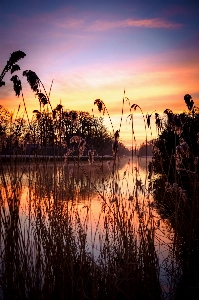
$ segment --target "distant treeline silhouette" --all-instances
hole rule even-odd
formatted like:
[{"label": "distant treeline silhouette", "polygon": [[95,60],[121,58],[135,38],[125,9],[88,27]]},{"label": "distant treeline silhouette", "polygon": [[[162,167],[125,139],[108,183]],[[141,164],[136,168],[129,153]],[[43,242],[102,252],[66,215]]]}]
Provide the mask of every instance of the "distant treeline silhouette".
[{"label": "distant treeline silhouette", "polygon": [[[87,112],[68,111],[63,109],[63,107],[60,103],[52,112],[34,110],[32,119],[27,122],[27,121],[22,118],[18,118],[12,119],[12,114],[0,105],[0,119],[1,123],[0,128],[0,153],[4,155],[17,154],[22,154],[31,155],[35,154],[42,155],[64,155],[66,156],[73,155],[77,156],[88,155],[89,151],[92,151],[94,155],[112,155],[113,139],[107,128],[103,124],[103,117],[99,118],[92,116]],[[119,144],[118,150],[120,154],[129,154],[130,152],[121,142]]]},{"label": "distant treeline silhouette", "polygon": [[[119,135],[115,139],[115,134],[111,135],[107,128],[104,126],[102,117],[98,118],[92,115],[87,112],[64,109],[63,105],[59,104],[53,109],[50,100],[50,94],[52,87],[52,83],[48,94],[43,84],[35,72],[27,70],[22,73],[26,78],[32,90],[38,99],[40,108],[39,110],[35,109],[31,120],[27,112],[26,104],[22,90],[22,86],[21,81],[17,75],[13,75],[10,80],[13,82],[13,86],[16,96],[22,96],[25,114],[26,118],[20,116],[20,104],[15,118],[7,109],[0,105],[0,153],[4,155],[21,154],[31,155],[35,154],[42,155],[63,155],[67,156],[72,155],[78,156],[87,155],[110,155],[115,154],[116,149],[121,154],[130,154],[129,150],[121,143],[118,141]],[[6,85],[3,79],[8,70],[12,74],[20,69],[19,65],[15,63],[26,56],[25,52],[19,51],[14,51],[11,55],[0,76],[0,86]],[[99,98],[94,102],[100,111],[100,104],[103,103]],[[103,110],[106,108],[104,105]]]}]

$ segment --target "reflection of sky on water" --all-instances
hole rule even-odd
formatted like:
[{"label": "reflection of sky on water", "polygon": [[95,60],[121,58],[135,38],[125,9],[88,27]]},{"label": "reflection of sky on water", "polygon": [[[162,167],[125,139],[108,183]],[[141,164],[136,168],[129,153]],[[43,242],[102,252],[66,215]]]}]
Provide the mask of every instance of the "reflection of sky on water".
[{"label": "reflection of sky on water", "polygon": [[[170,247],[173,237],[172,231],[167,221],[161,219],[156,210],[156,205],[150,192],[147,170],[149,159],[144,158],[140,159],[135,158],[133,162],[128,157],[121,160],[116,162],[117,168],[115,168],[114,161],[103,161],[103,164],[96,161],[94,165],[90,165],[86,162],[80,162],[79,167],[74,163],[58,163],[55,165],[52,163],[41,163],[37,165],[25,165],[21,164],[18,168],[12,170],[7,167],[4,168],[5,179],[10,187],[10,192],[12,195],[12,188],[17,186],[20,202],[20,209],[21,223],[24,227],[28,227],[28,218],[30,207],[32,210],[32,219],[34,219],[34,209],[39,202],[43,207],[44,211],[48,207],[52,206],[54,202],[64,204],[70,209],[73,226],[77,230],[77,216],[79,219],[83,230],[87,235],[88,248],[96,259],[99,255],[100,249],[105,241],[105,236],[107,225],[107,216],[111,219],[114,215],[119,213],[119,217],[124,227],[130,221],[133,225],[133,229],[139,243],[140,237],[139,232],[140,224],[151,229],[155,237],[155,248],[158,254],[160,266],[160,277],[165,290],[167,282],[165,275],[165,269],[169,267],[170,261]],[[6,192],[2,188],[2,195],[6,198]],[[18,179],[18,185],[16,183]]]}]

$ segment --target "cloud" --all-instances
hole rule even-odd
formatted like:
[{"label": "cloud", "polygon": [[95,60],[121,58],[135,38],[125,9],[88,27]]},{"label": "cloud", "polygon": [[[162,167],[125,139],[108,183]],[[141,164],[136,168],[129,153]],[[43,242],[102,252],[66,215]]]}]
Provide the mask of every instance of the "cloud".
[{"label": "cloud", "polygon": [[[194,101],[197,106],[199,102],[198,94],[198,80],[199,72],[197,66],[199,62],[196,50],[190,52],[183,50],[173,51],[169,53],[149,56],[136,61],[132,60],[124,60],[108,64],[100,62],[92,63],[83,66],[79,66],[65,70],[59,69],[59,72],[55,74],[55,80],[52,93],[52,100],[55,104],[57,99],[62,99],[64,105],[84,109],[90,109],[93,104],[94,99],[99,98],[105,102],[112,116],[120,113],[124,87],[126,91],[126,95],[130,100],[131,103],[138,103],[144,110],[149,112],[155,108],[157,111],[161,112],[168,107],[175,111],[186,109],[183,99],[184,95],[188,93],[194,96]],[[179,60],[176,59],[177,55]]]},{"label": "cloud", "polygon": [[90,30],[103,31],[109,30],[117,28],[135,27],[154,28],[163,28],[168,29],[166,28],[172,29],[176,29],[182,27],[182,24],[169,21],[158,18],[153,18],[155,19],[142,19],[138,20],[130,19],[115,21],[109,21],[97,20],[91,25],[89,27]]},{"label": "cloud", "polygon": [[75,19],[71,18],[73,19],[68,19],[61,21],[55,22],[55,25],[61,28],[74,29],[80,28],[83,24],[84,26],[84,19]]}]

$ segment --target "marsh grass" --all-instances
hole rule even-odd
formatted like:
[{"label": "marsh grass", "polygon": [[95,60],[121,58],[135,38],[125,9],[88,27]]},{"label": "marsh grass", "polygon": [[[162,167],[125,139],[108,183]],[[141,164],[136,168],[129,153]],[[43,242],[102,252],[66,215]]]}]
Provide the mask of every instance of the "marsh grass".
[{"label": "marsh grass", "polygon": [[[118,154],[119,142],[119,131],[115,131],[114,136],[113,160],[106,162],[102,160],[95,161],[90,164],[82,161],[80,155],[76,156],[72,154],[73,162],[66,159],[60,164],[54,155],[54,161],[41,160],[36,153],[33,161],[21,161],[21,157],[17,155],[11,155],[7,165],[1,161],[1,221],[0,236],[1,240],[0,259],[0,282],[2,299],[160,299],[165,294],[160,277],[160,265],[156,242],[156,231],[158,226],[154,219],[152,208],[148,205],[150,194],[147,188],[147,180],[145,176],[143,185],[137,166],[135,171],[130,172],[130,160],[128,161],[125,172],[121,175],[120,168],[120,158]],[[98,214],[93,219],[93,201],[97,198],[99,203]],[[26,198],[24,201],[24,183],[26,187]],[[144,165],[145,171],[147,166],[145,161]],[[9,128],[14,128],[12,123]],[[81,144],[77,144],[78,150]]]},{"label": "marsh grass", "polygon": [[199,296],[199,259],[198,261],[199,247],[198,241],[199,235],[199,208],[198,179],[198,132],[199,128],[198,123],[199,118],[198,109],[194,104],[192,99],[190,103],[191,96],[187,94],[184,98],[185,102],[188,106],[189,112],[180,114],[175,114],[170,110],[166,109],[167,119],[164,129],[159,137],[155,142],[154,147],[154,160],[153,164],[156,175],[154,182],[154,195],[159,207],[159,212],[163,219],[169,219],[175,231],[173,249],[176,257],[179,263],[179,267],[178,276],[176,276],[176,290],[175,295],[176,299],[186,299],[189,297],[196,300]]},{"label": "marsh grass", "polygon": [[[1,241],[0,258],[1,262],[0,275],[0,282],[3,299],[160,299],[161,293],[159,278],[159,263],[154,244],[154,238],[155,226],[152,218],[143,213],[143,204],[142,191],[134,187],[135,203],[127,200],[121,192],[121,185],[117,171],[104,174],[107,178],[106,185],[101,183],[101,187],[95,182],[91,182],[93,169],[84,172],[84,179],[78,181],[78,173],[81,174],[79,165],[69,179],[68,166],[58,166],[57,163],[50,166],[50,173],[45,164],[36,162],[31,164],[20,164],[9,168],[1,164],[1,222],[0,235]],[[91,217],[93,190],[99,200],[101,208],[98,219],[92,219]],[[21,197],[24,186],[24,176],[28,182],[28,188],[26,192],[26,200]],[[86,183],[87,195],[80,199]],[[71,188],[71,195],[67,194]],[[4,170],[8,168],[8,172]]]}]

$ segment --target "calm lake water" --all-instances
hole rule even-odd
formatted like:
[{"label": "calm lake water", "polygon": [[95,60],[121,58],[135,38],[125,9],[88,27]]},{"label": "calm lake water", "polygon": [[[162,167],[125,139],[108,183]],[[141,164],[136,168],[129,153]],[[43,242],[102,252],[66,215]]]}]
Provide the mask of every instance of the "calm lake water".
[{"label": "calm lake water", "polygon": [[63,210],[67,210],[74,229],[78,231],[81,223],[81,229],[86,235],[87,247],[96,261],[102,246],[106,239],[106,231],[109,226],[111,231],[111,217],[119,213],[123,224],[132,222],[132,229],[133,233],[137,238],[138,244],[140,239],[140,223],[145,228],[153,233],[155,242],[155,248],[159,261],[161,286],[167,295],[170,288],[168,275],[172,266],[175,261],[173,256],[172,247],[174,233],[168,220],[163,220],[158,212],[157,206],[152,195],[152,186],[148,176],[148,164],[152,158],[133,158],[124,157],[115,163],[112,161],[94,162],[91,166],[86,162],[46,162],[11,164],[9,163],[3,165],[3,170],[1,178],[1,197],[4,202],[15,193],[18,197],[21,226],[23,230],[30,228],[30,224],[34,225],[35,211],[39,206],[43,212],[51,210],[54,205],[61,205]]}]

